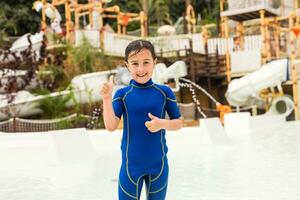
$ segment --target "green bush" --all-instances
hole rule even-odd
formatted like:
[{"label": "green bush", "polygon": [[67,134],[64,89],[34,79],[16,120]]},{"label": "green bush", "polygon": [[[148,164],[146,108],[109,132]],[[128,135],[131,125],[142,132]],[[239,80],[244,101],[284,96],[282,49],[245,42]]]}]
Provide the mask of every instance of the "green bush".
[{"label": "green bush", "polygon": [[39,104],[39,108],[43,111],[43,117],[48,119],[52,119],[66,116],[68,113],[66,111],[66,105],[69,100],[71,100],[73,94],[72,93],[72,92],[70,93],[66,96],[60,96],[52,97],[49,91],[49,94],[47,94],[46,98],[42,99]]},{"label": "green bush", "polygon": [[100,55],[99,51],[92,46],[89,42],[86,37],[83,37],[81,42],[79,46],[75,46],[71,45],[68,46],[68,57],[70,57],[71,61],[72,64],[80,69],[80,73],[89,73],[94,72],[94,70],[93,66],[95,65],[96,61],[100,56]]}]

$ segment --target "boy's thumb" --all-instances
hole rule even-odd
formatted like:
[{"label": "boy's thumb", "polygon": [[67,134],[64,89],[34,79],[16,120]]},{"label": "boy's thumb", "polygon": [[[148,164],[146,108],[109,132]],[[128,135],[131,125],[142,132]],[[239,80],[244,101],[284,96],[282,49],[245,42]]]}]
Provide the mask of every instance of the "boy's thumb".
[{"label": "boy's thumb", "polygon": [[109,83],[113,85],[114,83],[114,76],[112,74],[109,78]]},{"label": "boy's thumb", "polygon": [[156,117],[150,113],[148,113],[149,118],[151,119],[155,119]]}]

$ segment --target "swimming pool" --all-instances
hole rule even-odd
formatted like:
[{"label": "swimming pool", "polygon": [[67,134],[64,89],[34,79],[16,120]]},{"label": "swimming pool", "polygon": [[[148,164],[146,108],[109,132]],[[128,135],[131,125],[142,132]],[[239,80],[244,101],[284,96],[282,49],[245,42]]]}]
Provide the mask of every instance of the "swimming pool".
[{"label": "swimming pool", "polygon": [[[228,135],[227,140],[223,144],[215,143],[210,140],[209,134],[199,127],[185,128],[180,131],[168,133],[167,138],[169,149],[169,157],[170,173],[167,200],[234,200],[238,199],[247,200],[294,200],[300,197],[300,122],[288,122],[280,125],[269,127],[258,127],[249,132],[249,137],[243,138]],[[72,131],[59,136],[52,133],[0,134],[0,199],[19,200],[113,200],[117,200],[117,185],[120,162],[120,150],[121,130],[111,134],[104,130],[90,131],[82,137],[78,135],[72,135]]]}]

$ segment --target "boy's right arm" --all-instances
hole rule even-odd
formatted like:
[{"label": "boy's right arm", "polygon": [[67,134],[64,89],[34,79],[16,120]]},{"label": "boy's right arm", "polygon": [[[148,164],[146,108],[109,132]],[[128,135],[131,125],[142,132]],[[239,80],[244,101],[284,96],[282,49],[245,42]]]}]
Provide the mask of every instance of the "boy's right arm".
[{"label": "boy's right arm", "polygon": [[113,76],[111,76],[109,82],[110,83],[104,83],[100,89],[100,93],[103,99],[103,114],[104,122],[105,126],[108,131],[115,131],[118,126],[120,119],[115,115],[112,104],[112,99],[113,81]]}]

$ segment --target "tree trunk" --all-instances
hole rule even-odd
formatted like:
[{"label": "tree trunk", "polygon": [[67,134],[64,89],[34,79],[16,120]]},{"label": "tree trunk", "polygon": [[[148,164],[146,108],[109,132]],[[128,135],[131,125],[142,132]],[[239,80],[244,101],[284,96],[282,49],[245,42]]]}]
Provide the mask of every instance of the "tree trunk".
[{"label": "tree trunk", "polygon": [[142,3],[142,7],[144,12],[147,17],[147,21],[146,19],[144,23],[145,31],[145,36],[148,36],[149,31],[148,22],[149,22],[148,15],[148,7],[147,0],[143,0]]}]

